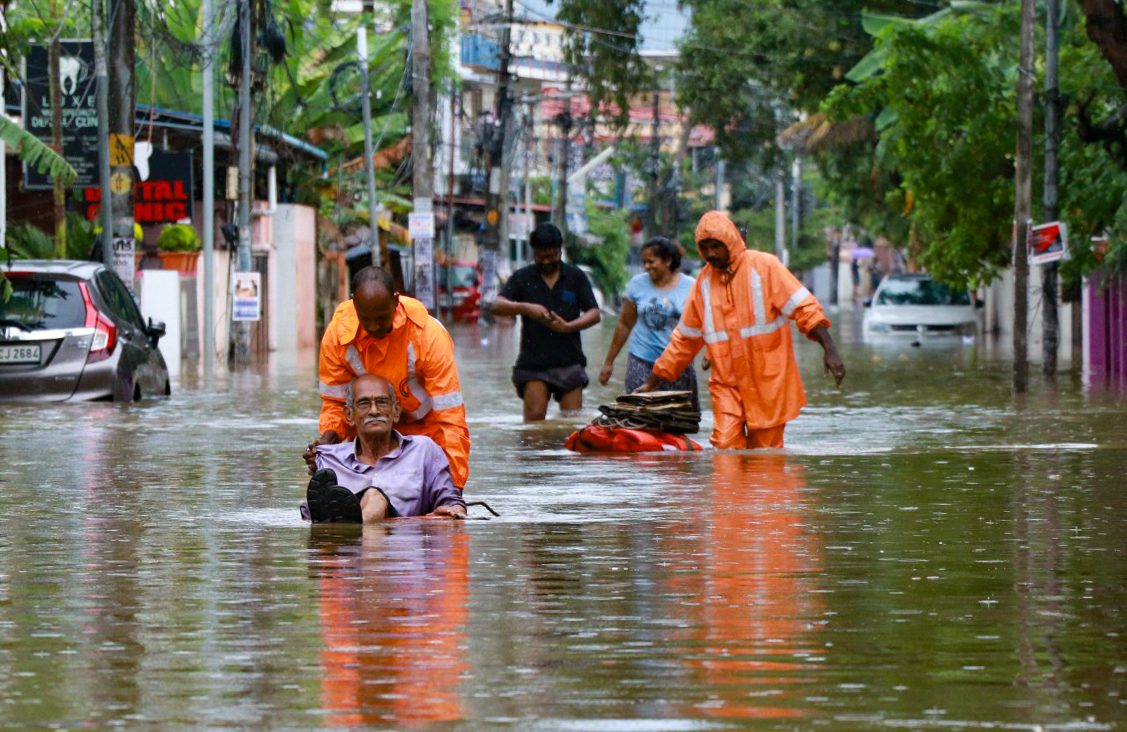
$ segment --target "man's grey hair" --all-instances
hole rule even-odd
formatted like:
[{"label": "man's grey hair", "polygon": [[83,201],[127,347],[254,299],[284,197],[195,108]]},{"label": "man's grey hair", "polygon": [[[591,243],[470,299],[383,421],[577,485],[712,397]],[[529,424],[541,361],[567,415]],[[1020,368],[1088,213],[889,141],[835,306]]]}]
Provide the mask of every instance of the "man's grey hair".
[{"label": "man's grey hair", "polygon": [[[354,377],[348,384],[346,388],[346,406],[351,409],[354,405],[354,390],[353,386],[356,381],[364,376],[368,376],[372,374],[364,374]],[[398,402],[396,391],[390,380],[380,376],[385,382],[387,386],[387,394],[394,402]]]}]

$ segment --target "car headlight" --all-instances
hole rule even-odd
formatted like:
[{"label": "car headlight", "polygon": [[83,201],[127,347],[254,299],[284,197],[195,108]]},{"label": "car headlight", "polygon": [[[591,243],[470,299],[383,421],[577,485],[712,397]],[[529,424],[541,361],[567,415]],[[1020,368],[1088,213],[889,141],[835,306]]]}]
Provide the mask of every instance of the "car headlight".
[{"label": "car headlight", "polygon": [[878,323],[869,323],[869,331],[873,333],[887,333],[891,331],[890,324],[877,322]]}]

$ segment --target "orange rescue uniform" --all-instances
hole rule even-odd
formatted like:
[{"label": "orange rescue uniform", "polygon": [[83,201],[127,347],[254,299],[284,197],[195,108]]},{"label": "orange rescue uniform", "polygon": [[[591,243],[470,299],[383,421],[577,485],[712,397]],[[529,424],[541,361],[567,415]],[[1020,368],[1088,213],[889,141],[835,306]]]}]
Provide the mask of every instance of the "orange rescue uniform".
[{"label": "orange rescue uniform", "polygon": [[831,325],[816,299],[774,255],[748,249],[734,224],[724,214],[714,211],[704,214],[696,230],[695,242],[711,239],[724,243],[730,254],[729,268],[722,272],[707,264],[694,283],[678,326],[673,331],[670,343],[652,369],[658,379],[673,381],[688,367],[704,345],[712,362],[709,384],[714,414],[714,429],[709,441],[717,448],[737,449],[781,446],[785,423],[797,417],[807,401],[794,356],[790,320],[794,320],[804,335],[819,325]]},{"label": "orange rescue uniform", "polygon": [[429,436],[442,448],[449,460],[453,482],[461,490],[467,482],[470,441],[462,393],[453,354],[453,341],[444,327],[428,313],[424,305],[415,299],[400,295],[391,330],[383,339],[375,339],[361,327],[351,298],[338,306],[322,340],[320,352],[320,377],[319,390],[322,402],[319,426],[321,433],[332,429],[344,440],[355,439],[356,431],[346,420],[345,409],[349,384],[358,375],[377,374],[395,385],[403,413],[395,428],[404,434]]}]

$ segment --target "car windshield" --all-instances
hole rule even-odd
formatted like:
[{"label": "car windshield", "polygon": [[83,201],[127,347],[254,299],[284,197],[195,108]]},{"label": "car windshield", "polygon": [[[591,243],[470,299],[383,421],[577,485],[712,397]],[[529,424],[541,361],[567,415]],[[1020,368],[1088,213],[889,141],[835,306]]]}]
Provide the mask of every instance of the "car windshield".
[{"label": "car windshield", "polygon": [[971,305],[969,293],[962,291],[952,292],[944,284],[928,279],[892,279],[883,283],[876,300],[877,305]]},{"label": "car windshield", "polygon": [[438,281],[441,288],[447,288],[447,272],[449,272],[449,276],[454,288],[471,288],[477,285],[477,275],[476,268],[472,266],[455,265],[450,267],[442,266],[438,267]]},{"label": "car windshield", "polygon": [[13,275],[8,278],[13,288],[11,296],[6,302],[0,300],[0,328],[14,327],[26,331],[82,327],[85,322],[85,305],[77,282],[32,276]]}]

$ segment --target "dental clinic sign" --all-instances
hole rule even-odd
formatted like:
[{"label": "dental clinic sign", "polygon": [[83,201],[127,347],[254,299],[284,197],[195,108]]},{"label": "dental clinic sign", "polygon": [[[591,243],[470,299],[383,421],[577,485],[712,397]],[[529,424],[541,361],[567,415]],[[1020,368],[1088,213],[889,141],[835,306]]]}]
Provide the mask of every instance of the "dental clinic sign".
[{"label": "dental clinic sign", "polygon": [[[78,173],[73,186],[80,187],[97,185],[98,145],[93,43],[86,40],[63,40],[61,44],[58,81],[62,107],[63,156]],[[49,67],[47,45],[31,45],[25,60],[24,73],[23,116],[25,129],[49,145],[52,140]],[[25,188],[29,190],[50,190],[53,186],[52,178],[24,165]]]},{"label": "dental clinic sign", "polygon": [[[136,142],[134,149],[134,221],[141,224],[153,224],[167,222],[176,222],[193,217],[193,168],[191,152],[168,152],[155,148],[147,142]],[[96,220],[100,208],[101,190],[97,187],[86,187],[83,192],[86,218]]]}]

